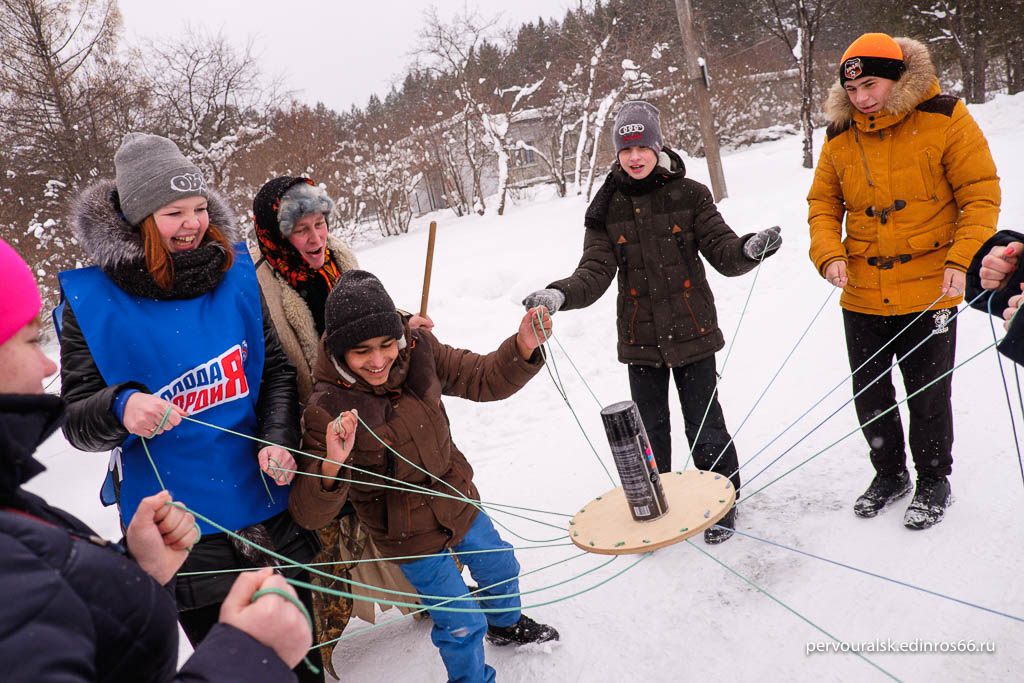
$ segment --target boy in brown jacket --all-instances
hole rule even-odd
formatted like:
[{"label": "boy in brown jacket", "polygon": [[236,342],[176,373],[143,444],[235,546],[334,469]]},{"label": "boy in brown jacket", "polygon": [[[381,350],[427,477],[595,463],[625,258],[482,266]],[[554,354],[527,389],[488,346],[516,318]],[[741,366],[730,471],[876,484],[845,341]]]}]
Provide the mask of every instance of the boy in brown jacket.
[{"label": "boy in brown jacket", "polygon": [[[300,467],[312,476],[297,476],[290,497],[290,512],[301,525],[312,530],[331,522],[348,499],[383,555],[394,559],[427,606],[469,593],[451,553],[465,563],[481,587],[476,596],[491,598],[479,604],[496,612],[455,612],[432,609],[432,640],[439,649],[451,682],[494,681],[495,671],[484,662],[483,637],[499,645],[558,640],[556,629],[535,622],[519,612],[518,565],[510,545],[502,540],[481,508],[471,466],[452,441],[441,395],[453,395],[479,402],[505,399],[520,389],[543,367],[537,340],[550,334],[551,320],[545,311],[531,310],[523,317],[518,332],[486,356],[441,344],[427,329],[409,330],[378,278],[363,270],[345,271],[327,298],[325,331],[314,370],[314,387],[304,414],[303,449],[324,460],[305,458]],[[479,607],[475,601],[447,602],[449,608]],[[502,548],[501,552],[468,552]]]}]

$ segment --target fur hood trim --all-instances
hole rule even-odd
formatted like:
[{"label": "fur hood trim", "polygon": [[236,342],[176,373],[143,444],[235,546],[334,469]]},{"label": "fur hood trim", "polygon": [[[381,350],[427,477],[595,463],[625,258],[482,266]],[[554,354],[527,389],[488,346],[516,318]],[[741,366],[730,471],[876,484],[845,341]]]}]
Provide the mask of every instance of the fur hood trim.
[{"label": "fur hood trim", "polygon": [[[901,118],[906,115],[925,99],[936,81],[936,76],[930,53],[927,47],[919,41],[904,36],[894,39],[902,50],[906,71],[896,83],[890,94],[884,111]],[[838,127],[845,127],[851,123],[857,111],[851,102],[842,84],[837,82],[831,88],[826,99],[824,109],[829,122]]]},{"label": "fur hood trim", "polygon": [[[83,190],[71,203],[69,219],[71,230],[95,265],[108,268],[145,259],[141,235],[137,227],[129,226],[117,203],[116,186],[113,181],[105,180],[93,184]],[[236,218],[223,196],[210,189],[208,199],[208,211],[211,224],[217,226],[232,245],[241,239]]]}]

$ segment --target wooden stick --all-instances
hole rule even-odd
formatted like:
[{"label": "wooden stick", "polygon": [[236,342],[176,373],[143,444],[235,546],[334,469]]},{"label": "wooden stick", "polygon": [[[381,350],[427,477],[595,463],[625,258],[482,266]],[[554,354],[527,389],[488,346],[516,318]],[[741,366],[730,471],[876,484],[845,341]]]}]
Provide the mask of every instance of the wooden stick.
[{"label": "wooden stick", "polygon": [[436,230],[436,221],[431,221],[429,228],[429,233],[423,287],[422,292],[421,305],[419,315],[426,316],[429,291],[431,276],[433,255],[435,242]]}]

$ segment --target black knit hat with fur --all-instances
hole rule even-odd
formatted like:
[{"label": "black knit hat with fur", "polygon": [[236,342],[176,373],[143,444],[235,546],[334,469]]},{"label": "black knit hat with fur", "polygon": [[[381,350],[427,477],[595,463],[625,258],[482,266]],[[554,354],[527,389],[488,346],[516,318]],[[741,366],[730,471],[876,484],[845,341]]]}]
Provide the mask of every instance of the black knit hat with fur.
[{"label": "black knit hat with fur", "polygon": [[369,339],[377,337],[392,337],[399,340],[404,334],[403,321],[392,300],[380,281],[371,273],[360,270],[348,270],[343,273],[327,298],[325,314],[326,322],[326,348],[337,358],[342,358],[347,351]]}]

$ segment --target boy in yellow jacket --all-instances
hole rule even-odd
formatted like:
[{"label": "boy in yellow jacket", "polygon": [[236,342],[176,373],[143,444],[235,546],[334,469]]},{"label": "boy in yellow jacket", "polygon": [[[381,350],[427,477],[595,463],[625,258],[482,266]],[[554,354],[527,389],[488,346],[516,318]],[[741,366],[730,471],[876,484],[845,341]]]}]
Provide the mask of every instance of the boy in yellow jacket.
[{"label": "boy in yellow jacket", "polygon": [[[870,517],[911,490],[901,421],[896,406],[890,364],[898,357],[907,395],[927,387],[908,401],[910,417],[909,443],[917,472],[917,489],[903,521],[909,529],[924,529],[940,521],[951,500],[948,478],[952,463],[951,374],[927,386],[954,366],[956,325],[952,313],[963,298],[966,271],[976,250],[994,233],[1000,202],[999,180],[985,138],[961,101],[942,94],[926,47],[917,41],[869,32],[852,43],[841,58],[839,83],[833,87],[824,106],[830,123],[809,194],[810,256],[822,277],[843,290],[841,301],[857,412],[877,476],[854,506],[855,515]],[[926,337],[927,341],[913,353],[909,351]]]}]

